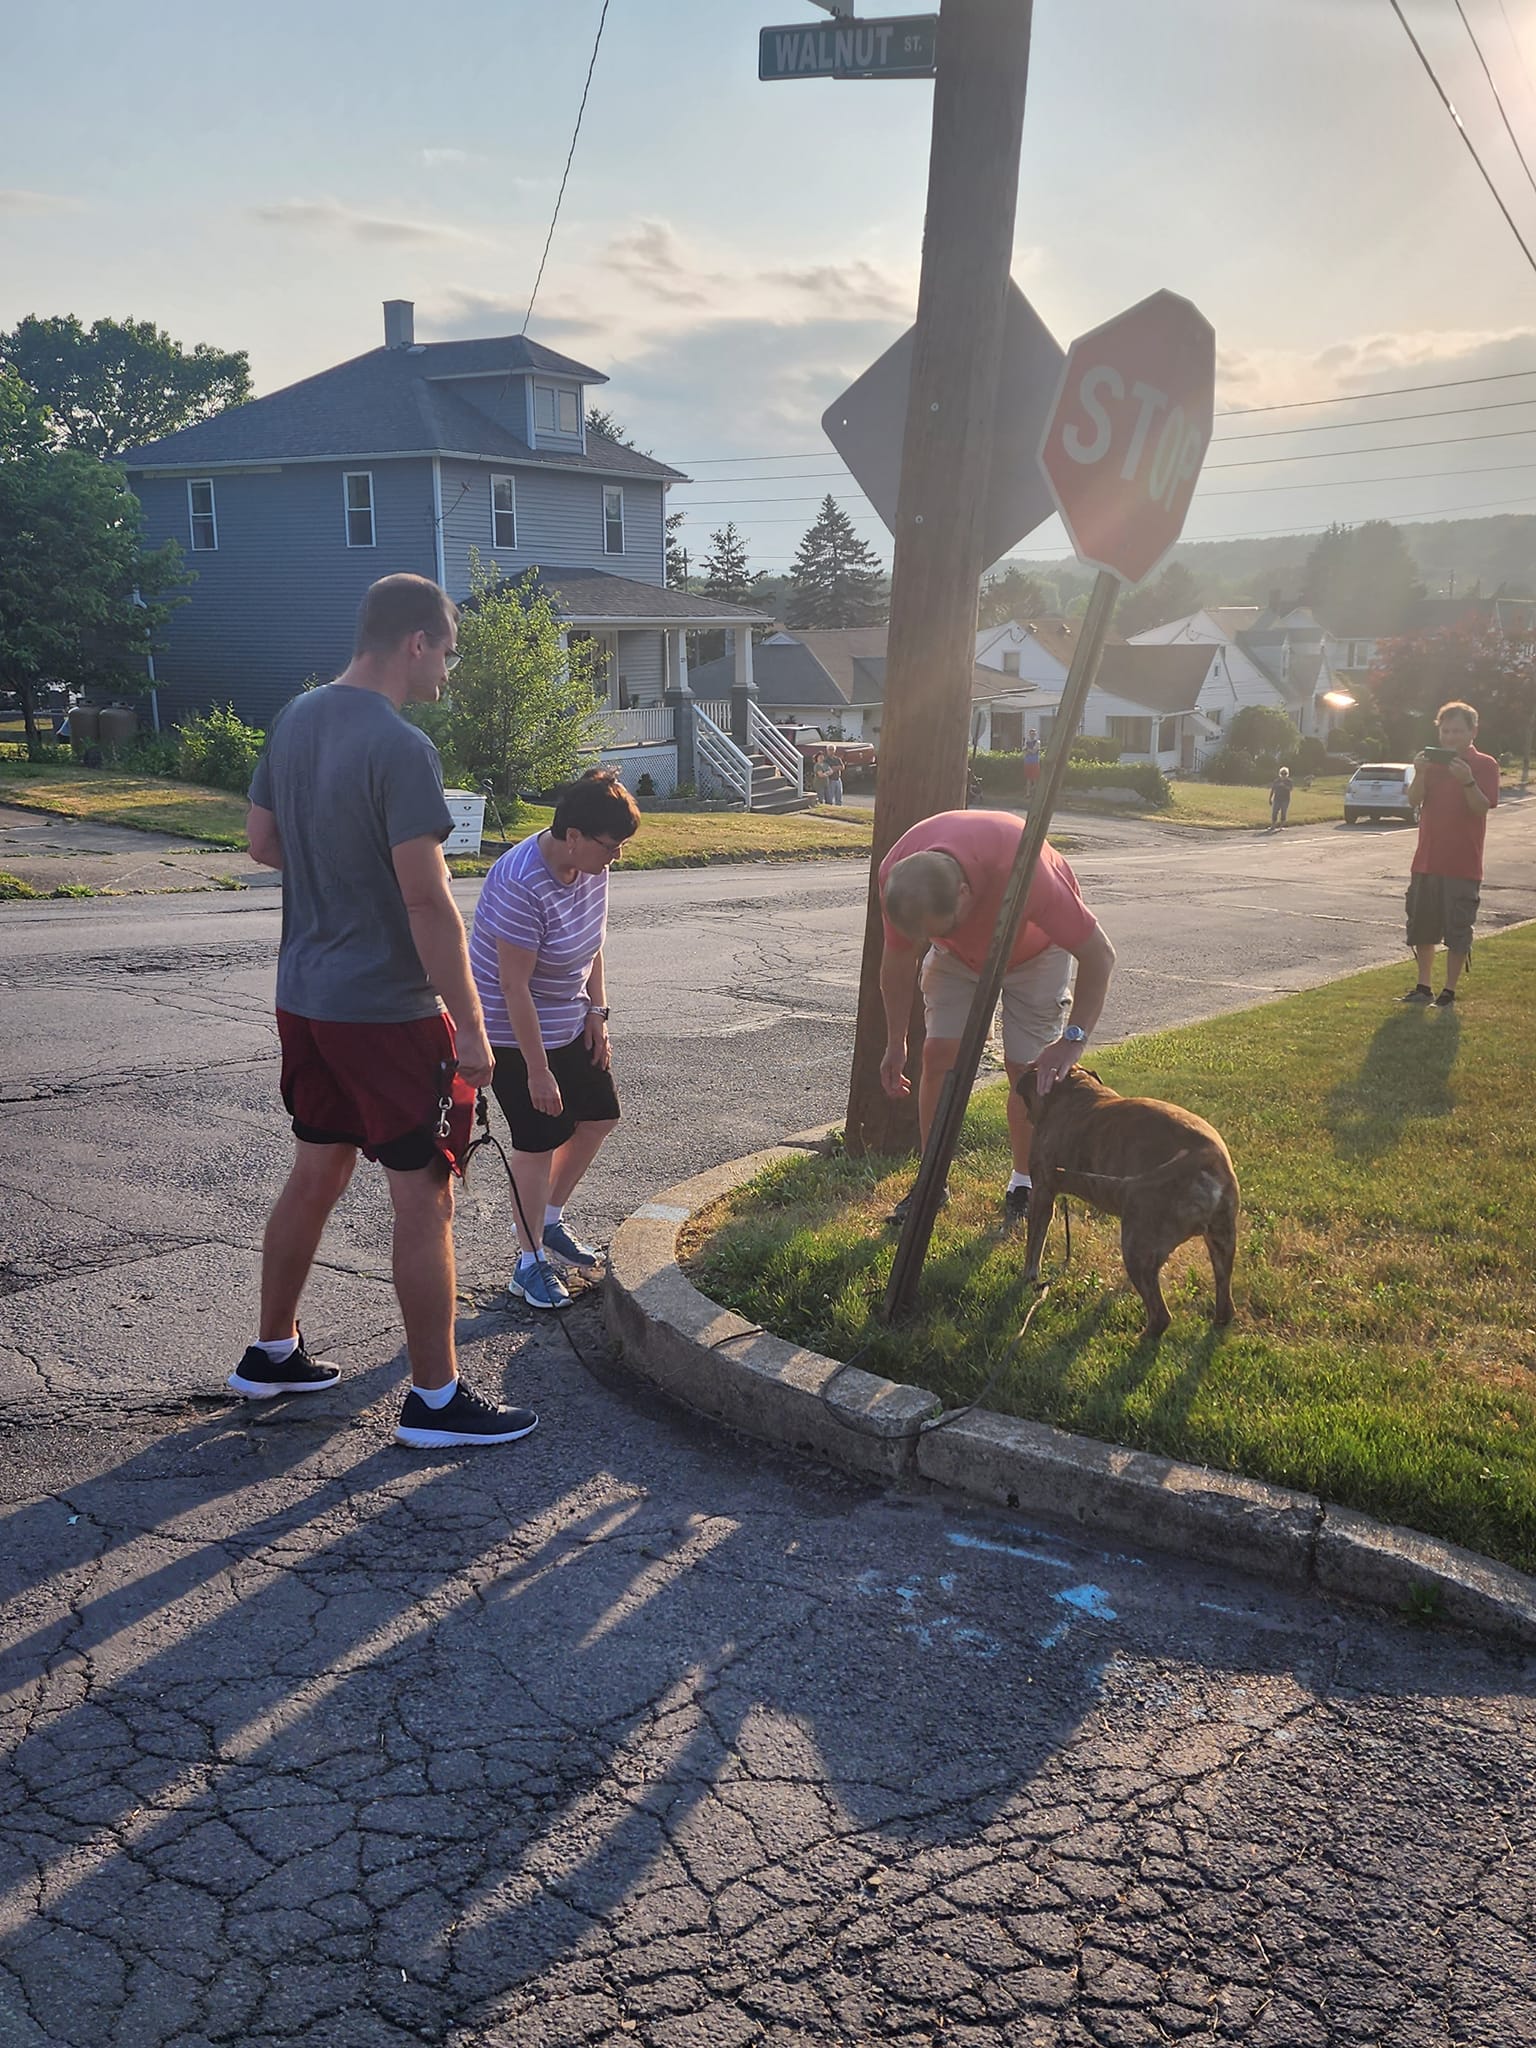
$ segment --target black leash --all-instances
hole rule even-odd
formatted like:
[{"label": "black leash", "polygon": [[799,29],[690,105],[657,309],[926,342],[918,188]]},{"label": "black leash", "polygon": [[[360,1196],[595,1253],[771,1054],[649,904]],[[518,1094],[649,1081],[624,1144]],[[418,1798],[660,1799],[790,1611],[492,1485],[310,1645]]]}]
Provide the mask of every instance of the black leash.
[{"label": "black leash", "polygon": [[[492,1129],[485,1090],[476,1091],[475,1119],[477,1134],[466,1149],[460,1168],[461,1176],[467,1184],[469,1166],[475,1155],[484,1148],[494,1151],[503,1166],[516,1210],[529,1245],[535,1242],[505,1148]],[[553,1318],[578,1361],[589,1374],[600,1377],[594,1364],[576,1341],[567,1324],[565,1311],[554,1311]]]}]

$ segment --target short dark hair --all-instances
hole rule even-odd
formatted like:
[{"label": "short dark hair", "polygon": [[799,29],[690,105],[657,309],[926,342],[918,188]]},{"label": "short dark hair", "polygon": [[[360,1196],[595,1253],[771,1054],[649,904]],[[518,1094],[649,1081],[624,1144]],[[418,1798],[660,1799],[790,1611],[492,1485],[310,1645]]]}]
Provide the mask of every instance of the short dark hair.
[{"label": "short dark hair", "polygon": [[631,793],[623,786],[616,768],[598,766],[557,790],[551,830],[555,838],[564,839],[572,828],[591,838],[605,837],[617,841],[627,840],[640,826],[640,812]]},{"label": "short dark hair", "polygon": [[402,571],[377,580],[367,589],[358,612],[354,641],[354,655],[393,653],[403,641],[420,631],[436,642],[450,636],[459,613],[445,591],[428,577]]}]

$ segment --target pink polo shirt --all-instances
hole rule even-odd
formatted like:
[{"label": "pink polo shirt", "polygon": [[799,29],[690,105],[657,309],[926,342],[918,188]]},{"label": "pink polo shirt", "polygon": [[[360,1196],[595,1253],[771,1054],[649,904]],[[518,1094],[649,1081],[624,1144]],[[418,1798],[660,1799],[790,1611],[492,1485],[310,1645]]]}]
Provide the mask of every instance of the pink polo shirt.
[{"label": "pink polo shirt", "polygon": [[[879,866],[882,907],[889,872],[897,862],[919,852],[940,851],[953,857],[963,869],[972,893],[972,908],[954,931],[932,941],[979,974],[984,968],[1008,880],[1026,825],[1016,814],[987,811],[952,811],[921,821],[898,840]],[[1076,955],[1099,927],[1083,902],[1075,875],[1065,859],[1048,845],[1043,846],[1008,963],[1011,970],[1056,945]],[[915,944],[885,919],[885,945],[897,951],[913,951]]]}]

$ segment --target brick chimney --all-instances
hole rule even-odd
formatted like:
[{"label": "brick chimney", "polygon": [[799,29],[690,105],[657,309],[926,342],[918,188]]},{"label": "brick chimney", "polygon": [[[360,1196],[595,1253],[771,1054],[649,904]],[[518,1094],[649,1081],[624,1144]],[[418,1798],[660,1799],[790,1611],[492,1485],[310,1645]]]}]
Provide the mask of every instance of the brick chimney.
[{"label": "brick chimney", "polygon": [[414,306],[412,301],[398,299],[383,302],[385,347],[392,349],[409,349],[414,343]]}]

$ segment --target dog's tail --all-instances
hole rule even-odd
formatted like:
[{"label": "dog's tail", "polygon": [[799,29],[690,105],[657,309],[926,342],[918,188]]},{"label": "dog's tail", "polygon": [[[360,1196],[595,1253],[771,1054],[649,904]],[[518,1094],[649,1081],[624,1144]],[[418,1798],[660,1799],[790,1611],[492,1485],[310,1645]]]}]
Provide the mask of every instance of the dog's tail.
[{"label": "dog's tail", "polygon": [[[1100,1186],[1124,1188],[1155,1183],[1187,1159],[1191,1148],[1185,1147],[1161,1164],[1140,1174],[1127,1176],[1114,1176],[1089,1172],[1075,1168],[1057,1167],[1056,1174],[1058,1182],[1092,1182]],[[1072,1188],[1062,1185],[1061,1193],[1075,1192]]]}]

